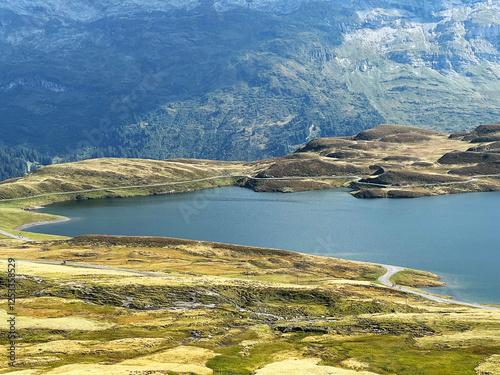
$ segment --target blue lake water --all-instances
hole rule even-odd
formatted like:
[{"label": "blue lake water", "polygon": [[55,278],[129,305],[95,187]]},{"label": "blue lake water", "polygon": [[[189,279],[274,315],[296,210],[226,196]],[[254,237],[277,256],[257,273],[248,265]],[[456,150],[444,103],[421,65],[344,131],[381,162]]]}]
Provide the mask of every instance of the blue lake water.
[{"label": "blue lake water", "polygon": [[181,194],[118,199],[109,199],[65,202],[49,206],[40,211],[70,217],[71,221],[30,228],[34,232],[71,236],[90,234],[163,236],[284,249],[319,255],[398,265],[437,273],[448,283],[447,287],[430,289],[436,293],[453,295],[456,299],[472,302],[500,304],[500,192],[465,194],[413,199],[355,199],[344,189],[326,190],[288,194],[278,193],[258,193],[234,186],[215,189]]}]

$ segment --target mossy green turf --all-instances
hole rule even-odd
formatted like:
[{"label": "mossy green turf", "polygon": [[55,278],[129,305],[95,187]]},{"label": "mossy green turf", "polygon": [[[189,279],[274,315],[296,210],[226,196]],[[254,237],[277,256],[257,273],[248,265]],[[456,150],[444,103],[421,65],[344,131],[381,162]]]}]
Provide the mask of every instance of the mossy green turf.
[{"label": "mossy green turf", "polygon": [[[370,364],[370,370],[383,374],[440,375],[458,374],[469,375],[475,374],[474,368],[484,357],[484,352],[496,351],[500,348],[471,348],[455,350],[450,350],[434,348],[430,350],[426,350],[415,347],[412,337],[390,336],[368,336],[359,339],[355,338],[338,345],[333,346],[341,356],[356,358]],[[333,360],[324,362],[334,364]]]},{"label": "mossy green turf", "polygon": [[[416,375],[447,375],[452,374],[475,375],[474,367],[484,358],[484,353],[499,350],[499,348],[470,348],[458,350],[435,349],[427,350],[416,348],[413,343],[411,337],[391,336],[366,336],[359,338],[355,337],[330,344],[315,344],[310,353],[323,358],[322,365],[338,366],[345,359],[354,358],[370,365],[368,370],[381,374]],[[295,350],[299,351],[307,349],[307,345],[298,340],[306,335],[297,334],[289,338],[269,343],[255,345],[246,356],[241,355],[242,346],[235,346],[218,350],[219,356],[213,358],[206,364],[218,374],[228,370],[235,373],[249,375],[256,369],[271,361],[274,355],[280,352]]]},{"label": "mossy green turf", "polygon": [[53,219],[58,216],[29,212],[20,209],[6,208],[0,208],[0,229],[7,230],[12,229],[21,225],[35,221],[45,221]]}]

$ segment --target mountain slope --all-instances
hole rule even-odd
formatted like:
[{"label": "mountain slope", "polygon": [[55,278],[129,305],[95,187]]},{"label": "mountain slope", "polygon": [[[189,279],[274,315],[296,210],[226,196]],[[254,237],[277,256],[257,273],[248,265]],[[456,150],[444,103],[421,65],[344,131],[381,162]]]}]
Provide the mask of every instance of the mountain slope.
[{"label": "mountain slope", "polygon": [[[0,4],[0,94],[1,142],[10,147],[21,145],[33,147],[45,158],[57,156],[67,161],[106,156],[155,158],[194,157],[227,160],[250,160],[285,155],[315,137],[350,135],[384,122],[389,122],[450,131],[470,129],[477,124],[497,121],[500,116],[499,53],[500,9],[496,3],[476,1],[330,1],[212,0],[160,1],[100,1],[23,0]],[[0,178],[13,176],[5,173]]]}]

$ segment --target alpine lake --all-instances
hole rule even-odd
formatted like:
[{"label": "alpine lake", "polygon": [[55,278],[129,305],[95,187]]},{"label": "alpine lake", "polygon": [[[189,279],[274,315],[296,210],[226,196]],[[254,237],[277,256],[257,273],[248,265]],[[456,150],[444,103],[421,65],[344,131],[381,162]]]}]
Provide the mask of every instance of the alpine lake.
[{"label": "alpine lake", "polygon": [[477,303],[500,304],[500,192],[462,194],[411,199],[357,199],[348,194],[348,189],[334,189],[287,194],[279,193],[257,193],[248,189],[236,187],[225,187],[188,193],[118,199],[105,199],[73,201],[53,204],[39,211],[69,217],[70,221],[34,227],[29,231],[68,236],[96,234],[147,236],[162,236],[282,249],[317,255],[395,265],[436,273],[448,284],[444,287],[428,288],[429,292],[453,296],[457,300]]}]

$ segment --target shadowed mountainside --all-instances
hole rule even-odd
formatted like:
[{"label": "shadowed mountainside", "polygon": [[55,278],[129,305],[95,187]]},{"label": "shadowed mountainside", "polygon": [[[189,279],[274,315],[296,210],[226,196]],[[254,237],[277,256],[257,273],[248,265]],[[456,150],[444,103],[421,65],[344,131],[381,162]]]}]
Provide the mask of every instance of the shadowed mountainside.
[{"label": "shadowed mountainside", "polygon": [[2,131],[0,139],[0,164],[8,164],[10,168],[0,168],[0,179],[21,176],[40,165],[102,157],[150,158],[155,159],[189,157],[223,160],[253,160],[286,155],[313,138],[352,135],[382,122],[416,126],[449,132],[472,129],[473,124],[496,121],[500,115],[500,38],[500,8],[495,2],[484,0],[403,0],[316,0],[152,0],[148,1],[86,0],[15,0],[0,3],[0,83]]}]

